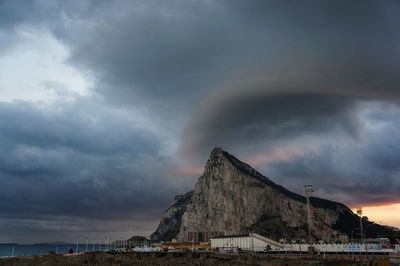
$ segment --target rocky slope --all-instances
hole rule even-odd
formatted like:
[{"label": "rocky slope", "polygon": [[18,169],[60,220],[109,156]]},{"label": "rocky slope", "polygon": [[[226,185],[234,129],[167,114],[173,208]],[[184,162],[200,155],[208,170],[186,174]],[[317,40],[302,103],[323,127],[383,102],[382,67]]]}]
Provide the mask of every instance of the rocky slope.
[{"label": "rocky slope", "polygon": [[151,240],[163,241],[167,241],[175,238],[179,232],[179,229],[181,225],[182,216],[191,200],[193,195],[193,190],[183,195],[179,195],[175,197],[172,206],[163,213],[161,217],[160,223],[157,229],[150,237]]},{"label": "rocky slope", "polygon": [[[305,197],[295,194],[276,184],[249,166],[220,148],[214,148],[205,166],[204,174],[197,181],[193,195],[187,194],[184,202],[188,203],[187,207],[181,202],[178,206],[174,205],[164,213],[159,227],[154,234],[154,239],[170,239],[175,238],[180,241],[205,240],[211,235],[222,234],[239,234],[251,232],[255,232],[274,239],[285,237],[289,239],[305,238],[307,234],[307,213]],[[341,233],[350,236],[352,229],[359,227],[359,218],[347,207],[340,203],[313,197],[311,198],[312,236],[315,240],[338,241]],[[388,229],[378,225],[373,225],[368,228],[370,234],[388,234]]]}]

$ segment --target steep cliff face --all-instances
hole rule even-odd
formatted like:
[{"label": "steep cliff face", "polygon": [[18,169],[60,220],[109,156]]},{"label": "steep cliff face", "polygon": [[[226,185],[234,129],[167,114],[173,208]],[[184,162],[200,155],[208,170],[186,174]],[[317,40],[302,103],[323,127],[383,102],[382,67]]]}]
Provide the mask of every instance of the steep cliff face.
[{"label": "steep cliff face", "polygon": [[[188,207],[180,205],[179,211],[175,211],[174,204],[164,215],[160,226],[154,234],[169,235],[161,232],[172,232],[178,241],[205,240],[211,235],[238,234],[253,232],[258,233],[276,240],[283,237],[290,239],[306,238],[307,232],[307,213],[306,198],[290,191],[276,184],[249,166],[220,148],[214,148],[205,166],[204,174],[197,181],[193,195],[187,198]],[[312,237],[319,240],[330,241],[339,241],[339,234],[344,233],[350,236],[352,229],[359,227],[359,218],[349,208],[342,204],[323,199],[311,197]],[[369,228],[370,232],[384,232],[383,226],[374,225]],[[172,228],[179,223],[179,228]],[[172,219],[168,217],[177,217]]]},{"label": "steep cliff face", "polygon": [[162,241],[167,241],[171,240],[175,238],[179,232],[180,227],[183,213],[185,212],[188,205],[191,200],[193,195],[193,190],[183,195],[179,195],[175,197],[172,206],[165,211],[161,216],[160,223],[157,229],[150,237],[151,240]]}]

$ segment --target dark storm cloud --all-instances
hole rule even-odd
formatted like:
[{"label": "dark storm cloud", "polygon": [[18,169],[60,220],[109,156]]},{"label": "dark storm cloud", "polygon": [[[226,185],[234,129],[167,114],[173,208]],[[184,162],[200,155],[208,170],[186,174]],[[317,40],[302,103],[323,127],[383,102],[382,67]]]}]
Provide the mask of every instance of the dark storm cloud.
[{"label": "dark storm cloud", "polygon": [[[232,40],[223,32],[228,28],[232,27],[231,22],[218,18],[224,11],[224,7],[217,3],[189,1],[185,2],[180,1],[148,2],[139,1],[135,2],[120,2],[119,10],[126,15],[121,18],[106,17],[105,21],[88,30],[90,37],[73,43],[71,62],[95,70],[100,76],[101,83],[105,82],[100,88],[102,92],[110,98],[130,104],[139,102],[145,98],[147,106],[153,102],[161,106],[165,100],[170,104],[175,101],[181,102],[192,98],[193,95],[203,95],[215,81],[218,77],[225,74],[228,67],[226,62],[235,60],[236,56],[228,44]],[[223,24],[216,27],[211,26],[215,20]]]},{"label": "dark storm cloud", "polygon": [[[83,69],[90,69],[97,77],[96,89],[115,103],[121,103],[149,109],[165,120],[172,120],[164,114],[173,114],[177,121],[190,121],[183,134],[183,151],[205,154],[213,144],[233,145],[239,139],[245,142],[253,140],[273,140],[278,137],[283,139],[298,134],[321,134],[340,128],[355,139],[359,139],[362,133],[357,115],[359,100],[372,99],[399,99],[398,91],[400,63],[400,36],[397,26],[400,22],[398,1],[388,1],[382,4],[371,1],[327,1],[323,3],[314,1],[295,2],[275,1],[233,1],[228,3],[212,1],[183,1],[143,2],[118,1],[114,6],[104,3],[97,4],[94,12],[86,5],[80,19],[90,25],[86,27],[79,22],[76,31],[70,32],[66,41],[71,49],[70,63]],[[259,83],[256,90],[252,89],[255,82]],[[196,111],[195,115],[190,116],[191,111]]]},{"label": "dark storm cloud", "polygon": [[52,110],[52,112],[45,112],[28,104],[2,103],[0,106],[0,114],[2,118],[0,122],[1,137],[5,143],[11,143],[7,140],[16,140],[21,144],[49,149],[54,149],[67,147],[78,152],[111,155],[115,153],[126,153],[127,155],[134,156],[139,152],[148,153],[155,153],[157,149],[157,145],[151,137],[145,131],[135,130],[134,123],[128,123],[124,124],[119,121],[115,121],[114,116],[101,113],[95,113],[91,110],[84,110],[84,107],[77,111],[75,105],[70,106],[66,105],[59,109]]},{"label": "dark storm cloud", "polygon": [[[382,167],[376,167],[376,162],[385,160],[392,161],[396,158],[400,158],[400,153],[394,147],[378,152],[377,143],[371,143],[367,149],[359,149],[350,145],[346,148],[339,149],[333,144],[325,147],[321,151],[314,153],[307,153],[300,158],[293,159],[289,162],[272,163],[267,166],[261,168],[272,176],[272,179],[300,194],[303,194],[302,188],[304,184],[314,184],[314,189],[317,196],[327,198],[336,201],[344,202],[351,206],[386,204],[400,201],[399,191],[400,185],[398,181],[400,177],[400,170],[398,166],[393,164]],[[362,158],[363,152],[368,159]]]},{"label": "dark storm cloud", "polygon": [[261,166],[262,171],[268,173],[272,178],[299,193],[303,193],[301,189],[304,184],[315,184],[315,190],[318,195],[335,200],[343,201],[352,206],[370,204],[384,204],[400,201],[400,168],[398,162],[400,155],[400,133],[400,122],[399,118],[400,110],[394,105],[389,105],[381,102],[369,105],[368,111],[363,111],[361,115],[366,124],[364,131],[365,141],[357,143],[342,139],[331,140],[321,145],[313,143],[317,148],[315,150],[309,149],[301,156],[288,161],[283,161]]},{"label": "dark storm cloud", "polygon": [[[153,110],[163,107],[174,111],[178,115],[184,108],[188,109],[223,84],[234,84],[242,79],[265,78],[283,81],[288,78],[296,82],[308,81],[324,88],[328,83],[333,90],[350,90],[367,89],[368,93],[376,94],[375,89],[379,87],[379,95],[389,94],[397,88],[400,56],[398,25],[400,21],[398,14],[400,8],[398,1],[387,1],[383,4],[372,1],[306,1],[298,2],[276,1],[161,1],[117,1],[112,4],[106,1],[78,1],[67,4],[54,5],[46,1],[36,5],[38,10],[56,9],[55,15],[51,15],[47,24],[58,25],[52,29],[71,49],[71,63],[85,70],[93,71],[98,79],[95,88],[111,99],[128,104],[140,105]],[[23,13],[23,8],[11,8],[9,13]],[[40,14],[32,17],[46,19],[46,15]]]},{"label": "dark storm cloud", "polygon": [[[94,71],[97,77],[96,90],[104,94],[115,102],[145,107],[168,121],[172,117],[189,121],[182,135],[182,149],[186,155],[204,157],[215,143],[228,147],[269,147],[277,141],[284,141],[306,136],[334,138],[348,136],[356,142],[363,142],[364,134],[363,121],[360,117],[360,103],[378,99],[398,101],[399,97],[400,44],[400,34],[397,27],[400,23],[400,6],[398,1],[387,1],[383,4],[372,1],[305,1],[299,2],[277,1],[232,1],[228,2],[206,1],[134,1],[118,1],[113,6],[105,2],[94,5],[85,5],[78,16],[84,23],[78,23],[74,31],[68,32],[66,41],[71,49],[70,62],[76,66]],[[170,112],[159,111],[166,107]]]},{"label": "dark storm cloud", "polygon": [[201,1],[127,2],[121,1],[114,10],[122,12],[121,19],[111,16],[82,31],[88,38],[74,39],[71,62],[91,69],[100,75],[101,89],[104,94],[123,102],[138,103],[144,98],[147,103],[154,101],[158,104],[179,100],[183,102],[205,96],[211,90],[223,83],[251,76],[285,79],[294,77],[303,80],[335,84],[343,89],[353,90],[359,87],[380,87],[381,93],[395,89],[398,81],[399,58],[398,3],[391,1],[380,4],[372,1],[346,2],[336,1],[318,2],[314,1],[296,2],[274,1],[232,1],[228,2]]},{"label": "dark storm cloud", "polygon": [[[210,144],[217,143],[228,146],[239,140],[250,142],[261,137],[266,141],[274,141],[278,138],[284,139],[297,134],[322,134],[339,127],[352,136],[360,135],[360,122],[358,118],[358,104],[360,100],[385,99],[399,101],[399,89],[400,51],[399,47],[400,35],[396,25],[400,23],[398,15],[400,11],[399,3],[390,1],[383,5],[379,5],[375,2],[350,2],[330,1],[311,4],[306,1],[293,3],[283,2],[267,7],[258,7],[255,16],[251,7],[248,14],[254,14],[250,21],[262,26],[259,31],[262,43],[263,36],[271,38],[259,52],[261,61],[254,61],[254,73],[229,82],[221,87],[220,91],[210,95],[202,105],[184,131],[184,144],[183,151],[189,152],[209,149]],[[276,39],[265,32],[272,27],[278,27],[280,38]],[[273,10],[280,15],[261,17],[265,9],[269,12]],[[267,62],[262,62],[264,55],[272,52],[277,53]],[[281,46],[270,45],[279,42]]]},{"label": "dark storm cloud", "polygon": [[204,106],[194,119],[190,122],[183,135],[186,145],[183,152],[189,155],[195,151],[209,150],[212,143],[218,143],[228,147],[233,143],[256,144],[300,137],[311,134],[338,134],[344,131],[352,138],[356,140],[362,140],[362,126],[357,115],[359,107],[355,100],[341,95],[334,95],[317,92],[285,92],[270,93],[261,86],[261,90],[244,90],[232,95],[221,94],[212,99],[208,105]]},{"label": "dark storm cloud", "polygon": [[22,1],[13,1],[5,0],[0,2],[0,27],[4,29],[5,28],[10,27],[16,24],[32,19],[35,15],[35,1],[31,1],[29,0],[21,2]]},{"label": "dark storm cloud", "polygon": [[[89,223],[98,225],[98,230],[107,231],[101,226],[101,221],[108,220],[132,221],[131,225],[121,230],[132,230],[144,227],[137,222],[141,220],[155,221],[176,192],[176,187],[162,172],[173,167],[173,162],[169,159],[158,155],[159,141],[155,136],[136,127],[134,122],[122,112],[109,112],[104,105],[78,98],[76,103],[59,103],[56,108],[46,107],[39,108],[30,103],[18,102],[0,104],[0,175],[0,217],[3,226],[14,220],[29,220],[39,224],[45,232],[49,224],[64,217],[71,222],[67,227],[75,228],[74,219],[83,219]],[[1,241],[7,241],[7,234],[3,234]],[[159,193],[152,193],[155,188]],[[7,228],[12,231],[13,226]],[[152,230],[146,226],[146,230]]]}]

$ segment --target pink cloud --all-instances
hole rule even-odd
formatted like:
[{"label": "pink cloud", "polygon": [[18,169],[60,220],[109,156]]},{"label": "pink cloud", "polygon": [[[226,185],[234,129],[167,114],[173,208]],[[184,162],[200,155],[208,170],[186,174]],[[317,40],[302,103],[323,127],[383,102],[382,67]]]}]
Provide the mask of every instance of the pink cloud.
[{"label": "pink cloud", "polygon": [[263,154],[259,154],[251,156],[244,158],[244,161],[251,165],[255,166],[258,165],[266,163],[272,163],[291,160],[296,157],[301,156],[305,154],[304,150],[298,147],[292,147],[289,149],[283,149],[277,148]]}]

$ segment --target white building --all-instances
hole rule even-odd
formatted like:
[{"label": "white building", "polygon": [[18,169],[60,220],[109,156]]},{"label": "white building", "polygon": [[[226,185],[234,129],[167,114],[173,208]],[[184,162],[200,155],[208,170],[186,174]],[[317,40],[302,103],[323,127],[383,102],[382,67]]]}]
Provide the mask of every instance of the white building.
[{"label": "white building", "polygon": [[345,244],[311,244],[313,245],[305,244],[282,244],[270,239],[255,233],[251,233],[247,234],[237,235],[219,236],[211,237],[211,248],[216,249],[217,247],[220,251],[237,252],[238,249],[258,252],[263,251],[267,251],[268,249],[273,252],[298,253],[308,253],[309,246],[312,246],[314,251],[319,254],[324,253],[340,253],[345,254],[356,253],[388,254],[396,252],[396,249],[400,247],[392,245],[372,244],[349,243]]},{"label": "white building", "polygon": [[261,251],[269,249],[272,250],[280,249],[284,248],[284,245],[255,233],[248,233],[250,234],[235,235],[221,236],[211,237],[211,248],[216,249],[216,248],[221,249],[237,249],[257,251]]}]

